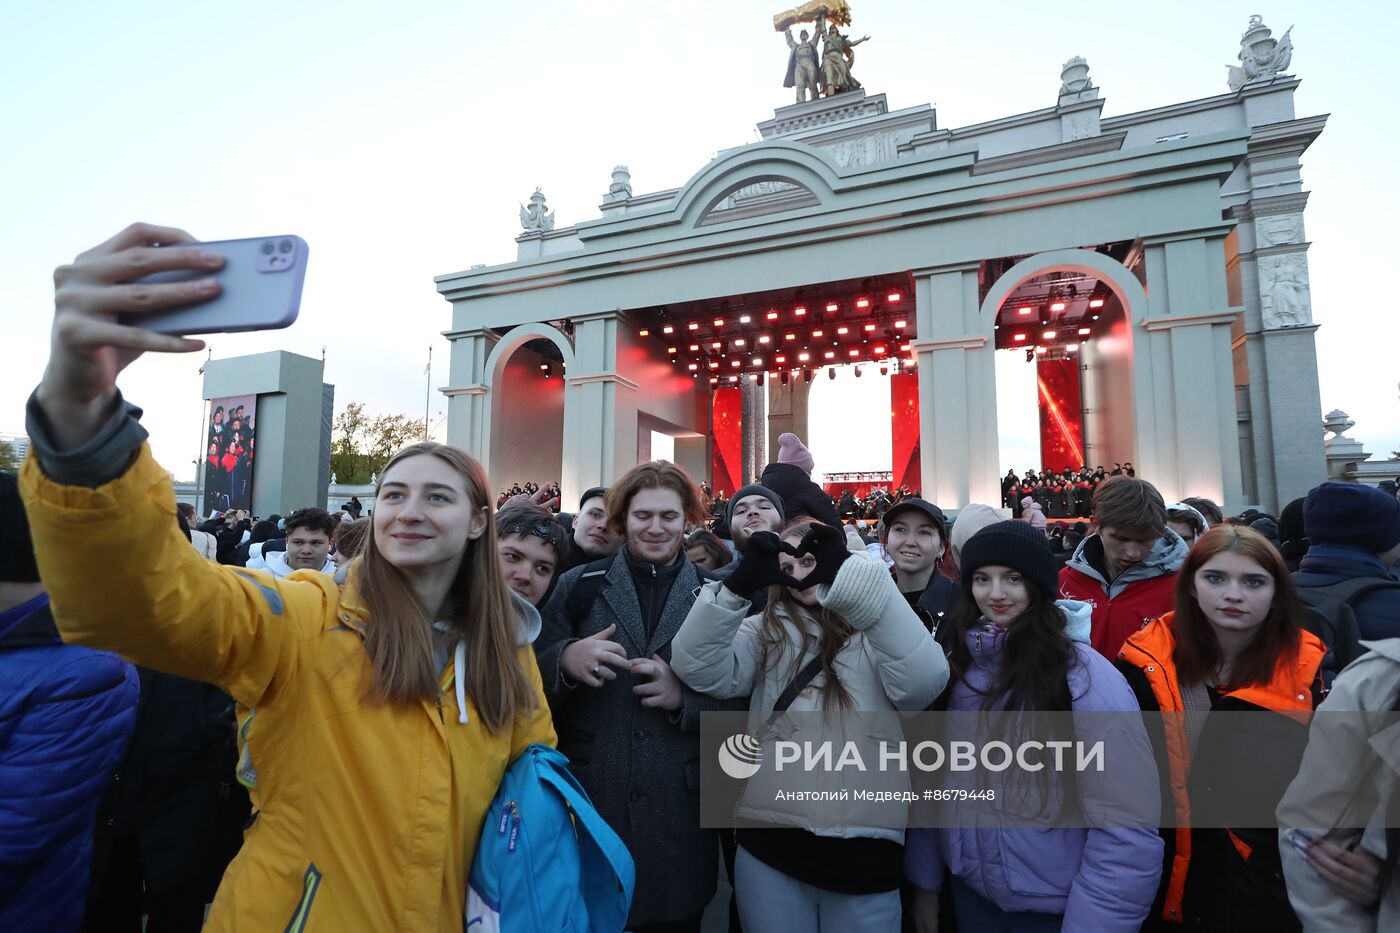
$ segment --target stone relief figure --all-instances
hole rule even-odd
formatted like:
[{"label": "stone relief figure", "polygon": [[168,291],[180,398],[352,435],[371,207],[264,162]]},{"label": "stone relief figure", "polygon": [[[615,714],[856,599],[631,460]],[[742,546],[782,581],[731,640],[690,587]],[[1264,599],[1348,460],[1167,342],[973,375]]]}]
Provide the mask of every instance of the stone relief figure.
[{"label": "stone relief figure", "polygon": [[521,204],[520,219],[523,229],[527,232],[547,232],[553,230],[555,221],[553,212],[546,209],[546,199],[539,186],[530,197],[528,207]]},{"label": "stone relief figure", "polygon": [[[810,36],[808,31],[804,29],[800,33],[799,40],[794,40],[790,28],[785,31],[786,41],[790,49],[790,54],[784,87],[795,87],[796,102],[801,103],[809,99],[815,101],[819,97],[817,36]],[[819,35],[823,18],[819,16],[817,22],[817,30]]]},{"label": "stone relief figure", "polygon": [[1259,274],[1263,323],[1266,329],[1274,329],[1311,324],[1310,301],[1303,266],[1304,257],[1297,253],[1274,257],[1271,262],[1260,261]]},{"label": "stone relief figure", "polygon": [[1228,84],[1232,91],[1237,91],[1249,83],[1272,78],[1284,72],[1290,64],[1293,47],[1290,36],[1292,25],[1278,41],[1272,38],[1271,29],[1264,24],[1260,15],[1252,15],[1242,37],[1238,54],[1239,66],[1225,66],[1229,69]]},{"label": "stone relief figure", "polygon": [[1283,215],[1267,215],[1256,220],[1257,245],[1262,249],[1276,245],[1298,243],[1303,239],[1302,218],[1297,214],[1285,214]]},{"label": "stone relief figure", "polygon": [[851,72],[855,57],[853,47],[869,40],[868,35],[856,40],[851,40],[839,32],[837,25],[832,24],[826,32],[821,69],[825,96],[860,89],[862,85],[854,78]]}]

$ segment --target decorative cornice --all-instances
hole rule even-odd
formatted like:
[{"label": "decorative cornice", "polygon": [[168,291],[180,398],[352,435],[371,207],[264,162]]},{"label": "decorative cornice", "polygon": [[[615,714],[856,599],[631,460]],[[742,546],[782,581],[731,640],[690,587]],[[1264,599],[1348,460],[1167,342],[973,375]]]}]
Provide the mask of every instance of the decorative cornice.
[{"label": "decorative cornice", "polygon": [[1256,257],[1285,254],[1299,252],[1306,253],[1311,244],[1310,240],[1298,243],[1287,243],[1266,247],[1258,248],[1248,255]]},{"label": "decorative cornice", "polygon": [[611,383],[633,391],[638,391],[640,387],[637,383],[619,375],[615,372],[611,371],[603,373],[580,376],[565,376],[566,383],[572,386],[579,386],[600,383],[604,384]]},{"label": "decorative cornice", "polygon": [[1221,238],[1227,237],[1237,225],[1233,220],[1221,224],[1153,236],[1143,237],[1141,241],[1144,247],[1194,239]]},{"label": "decorative cornice", "polygon": [[1305,211],[1310,192],[1305,192],[1254,199],[1231,208],[1231,213],[1241,221],[1253,220],[1257,217]]},{"label": "decorative cornice", "polygon": [[1069,142],[978,160],[971,169],[971,175],[978,176],[1033,165],[1059,161],[1086,155],[1121,150],[1128,133],[1124,131],[1119,133],[1103,134]]},{"label": "decorative cornice", "polygon": [[488,387],[483,384],[471,384],[473,385],[440,387],[438,391],[442,394],[449,397],[460,396],[464,395],[469,396],[482,396],[486,395],[488,391]]},{"label": "decorative cornice", "polygon": [[494,329],[481,325],[477,325],[467,328],[448,330],[439,333],[450,340],[454,340],[475,337],[483,337],[493,340],[499,340],[500,336]]},{"label": "decorative cornice", "polygon": [[933,352],[939,350],[972,349],[980,349],[988,343],[989,338],[985,336],[967,336],[955,338],[947,338],[931,340],[917,340],[912,342],[911,348],[917,353]]},{"label": "decorative cornice", "polygon": [[920,267],[912,270],[910,274],[915,278],[928,277],[935,275],[953,272],[975,272],[981,269],[982,260],[949,263],[945,265]]},{"label": "decorative cornice", "polygon": [[1209,312],[1190,315],[1173,315],[1141,320],[1141,326],[1147,331],[1167,330],[1178,327],[1189,326],[1200,326],[1224,324],[1232,324],[1244,311],[1243,306],[1223,312]]}]

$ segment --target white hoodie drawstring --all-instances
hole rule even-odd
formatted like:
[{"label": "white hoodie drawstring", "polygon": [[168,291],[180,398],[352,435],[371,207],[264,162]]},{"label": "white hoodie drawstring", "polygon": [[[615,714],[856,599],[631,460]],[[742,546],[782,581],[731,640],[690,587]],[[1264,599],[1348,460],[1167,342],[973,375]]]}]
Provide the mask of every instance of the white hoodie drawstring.
[{"label": "white hoodie drawstring", "polygon": [[465,639],[459,639],[456,645],[454,660],[454,678],[456,697],[459,708],[459,723],[468,724],[466,693],[464,683],[464,673],[466,653],[466,646]]}]

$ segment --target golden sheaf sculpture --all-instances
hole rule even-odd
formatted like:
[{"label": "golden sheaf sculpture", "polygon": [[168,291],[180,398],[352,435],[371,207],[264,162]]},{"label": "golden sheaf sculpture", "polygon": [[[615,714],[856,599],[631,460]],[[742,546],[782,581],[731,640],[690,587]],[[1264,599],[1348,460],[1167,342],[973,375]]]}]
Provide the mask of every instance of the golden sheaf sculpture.
[{"label": "golden sheaf sculpture", "polygon": [[827,23],[842,26],[849,26],[851,22],[851,11],[845,0],[812,0],[809,2],[775,15],[773,19],[775,31],[781,32],[798,23],[814,22],[820,14],[825,13]]}]

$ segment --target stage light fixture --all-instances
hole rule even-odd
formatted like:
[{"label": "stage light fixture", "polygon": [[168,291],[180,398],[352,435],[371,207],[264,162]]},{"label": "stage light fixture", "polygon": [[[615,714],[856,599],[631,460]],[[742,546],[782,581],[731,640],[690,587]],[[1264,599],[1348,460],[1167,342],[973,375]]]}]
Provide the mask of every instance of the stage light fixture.
[{"label": "stage light fixture", "polygon": [[872,352],[877,356],[883,356],[886,351],[886,347],[882,345],[878,345],[874,347]]},{"label": "stage light fixture", "polygon": [[826,310],[828,313],[832,313],[836,312],[839,308],[838,304],[834,302],[826,303]]},{"label": "stage light fixture", "polygon": [[758,382],[759,374],[755,373],[750,373],[748,375],[751,382],[756,383]]},{"label": "stage light fixture", "polygon": [[1098,298],[1093,298],[1088,303],[1088,308],[1095,309],[1102,308],[1104,304],[1104,299]]},{"label": "stage light fixture", "polygon": [[836,376],[836,372],[834,367],[830,367],[828,370],[828,376],[830,380],[834,380]]},{"label": "stage light fixture", "polygon": [[674,346],[669,346],[666,353],[674,355],[678,352],[678,348]]},{"label": "stage light fixture", "polygon": [[540,363],[539,369],[547,373],[549,370],[549,363]]},{"label": "stage light fixture", "polygon": [[1095,314],[1096,315],[1092,315],[1091,320],[1097,321],[1099,319],[1099,315]]},{"label": "stage light fixture", "polygon": [[849,333],[849,328],[845,326],[841,326],[837,328],[836,333],[839,335],[845,335]]},{"label": "stage light fixture", "polygon": [[911,347],[911,343],[905,343],[900,345],[900,351],[909,351]]},{"label": "stage light fixture", "polygon": [[698,371],[698,363],[690,363],[687,368],[691,371]]},{"label": "stage light fixture", "polygon": [[799,362],[806,362],[810,359],[810,355],[806,352],[802,352],[798,354],[798,358]]},{"label": "stage light fixture", "polygon": [[712,376],[709,380],[710,385],[715,385],[718,381],[718,377]]},{"label": "stage light fixture", "polygon": [[729,378],[730,383],[737,383],[739,377],[736,375],[731,375]]},{"label": "stage light fixture", "polygon": [[1056,335],[1056,330],[1047,330],[1043,332],[1043,339],[1050,340],[1055,339]]},{"label": "stage light fixture", "polygon": [[674,327],[668,324],[663,327],[663,333],[668,335],[674,333]]},{"label": "stage light fixture", "polygon": [[1013,335],[1013,340],[1017,342],[1022,342],[1026,340],[1027,336],[1025,333],[1017,333]]},{"label": "stage light fixture", "polygon": [[824,331],[820,329],[816,329],[811,332],[812,339],[821,339],[824,335]]},{"label": "stage light fixture", "polygon": [[886,297],[887,302],[892,304],[897,303],[902,300],[902,296],[900,292],[895,291],[889,293]]},{"label": "stage light fixture", "polygon": [[1037,355],[1043,355],[1048,352],[1048,348],[1044,346],[1036,346],[1035,351]]},{"label": "stage light fixture", "polygon": [[697,331],[700,326],[698,322],[690,322],[687,326],[690,331]]},{"label": "stage light fixture", "polygon": [[771,338],[767,335],[763,335],[758,338],[758,343],[766,345],[770,343]]},{"label": "stage light fixture", "polygon": [[835,351],[825,351],[823,355],[825,359],[835,359]]},{"label": "stage light fixture", "polygon": [[741,360],[737,359],[733,359],[731,362],[731,367],[736,368],[740,367],[742,364]]},{"label": "stage light fixture", "polygon": [[718,350],[723,348],[723,343],[720,341],[714,341],[711,345],[712,349]]},{"label": "stage light fixture", "polygon": [[860,350],[856,348],[853,348],[848,351],[848,356],[852,358],[857,358],[860,354]]},{"label": "stage light fixture", "polygon": [[855,303],[855,307],[858,309],[867,309],[870,305],[870,300],[867,298],[858,298]]},{"label": "stage light fixture", "polygon": [[1072,353],[1077,352],[1081,345],[1077,342],[1072,342],[1067,345],[1067,350]]},{"label": "stage light fixture", "polygon": [[786,356],[781,354],[774,357],[776,363],[781,364],[786,362]]},{"label": "stage light fixture", "polygon": [[1077,330],[1079,335],[1083,336],[1091,334],[1092,330],[1090,327],[1082,327]]},{"label": "stage light fixture", "polygon": [[804,307],[798,307],[794,309],[794,315],[798,317],[805,316],[807,313],[807,309]]},{"label": "stage light fixture", "polygon": [[649,329],[644,328],[638,331],[639,337],[649,337],[650,333]]},{"label": "stage light fixture", "polygon": [[785,333],[785,340],[792,341],[796,339],[796,333]]},{"label": "stage light fixture", "polygon": [[865,324],[863,328],[865,332],[869,333],[874,331],[876,329],[876,325],[872,323],[867,323],[869,324]]},{"label": "stage light fixture", "polygon": [[752,358],[752,365],[757,366],[762,366],[762,359],[759,355]]},{"label": "stage light fixture", "polygon": [[1056,302],[1049,305],[1049,310],[1053,312],[1063,312],[1067,305],[1063,302]]},{"label": "stage light fixture", "polygon": [[751,317],[748,315],[741,315],[738,320],[740,324],[747,324],[751,322]]},{"label": "stage light fixture", "polygon": [[766,316],[767,320],[777,320],[779,316],[778,312],[774,310],[768,312]]},{"label": "stage light fixture", "polygon": [[1030,316],[1033,312],[1033,308],[1029,306],[1023,306],[1018,309],[1018,314],[1022,316]]},{"label": "stage light fixture", "polygon": [[724,320],[721,318],[715,318],[712,323],[715,328],[721,328],[724,324]]},{"label": "stage light fixture", "polygon": [[734,340],[734,345],[741,348],[746,346],[746,340],[743,338],[738,338]]},{"label": "stage light fixture", "polygon": [[717,370],[720,366],[720,362],[712,360],[708,362],[708,367],[712,370]]},{"label": "stage light fixture", "polygon": [[698,352],[700,348],[698,344],[690,344],[688,349],[692,352]]}]

